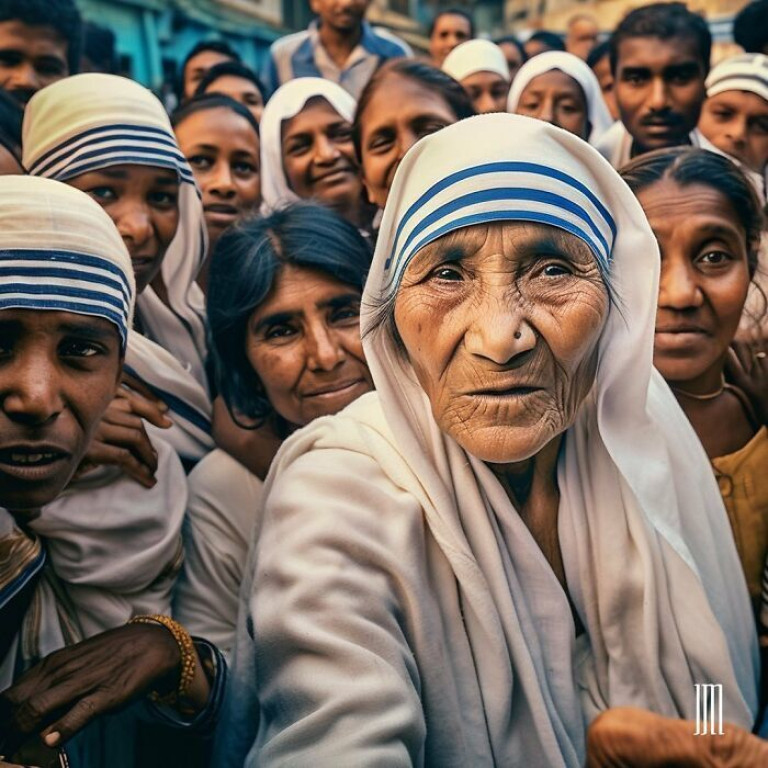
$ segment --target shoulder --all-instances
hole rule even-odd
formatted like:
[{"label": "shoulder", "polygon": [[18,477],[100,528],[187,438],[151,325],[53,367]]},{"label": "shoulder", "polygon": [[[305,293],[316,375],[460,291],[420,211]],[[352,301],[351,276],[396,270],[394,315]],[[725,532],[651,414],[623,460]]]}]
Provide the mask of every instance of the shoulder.
[{"label": "shoulder", "polygon": [[404,41],[385,28],[379,27],[372,27],[366,24],[364,28],[365,42],[379,55],[386,59],[409,56],[413,56],[413,52],[409,45]]},{"label": "shoulder", "polygon": [[222,449],[216,449],[203,458],[188,477],[189,497],[187,512],[188,525],[194,528],[214,533],[217,540],[223,537],[230,540],[247,542],[262,499],[263,482]]},{"label": "shoulder", "polygon": [[282,37],[273,42],[270,48],[270,54],[275,58],[282,56],[289,56],[309,40],[310,34],[308,30],[303,30],[298,32]]}]

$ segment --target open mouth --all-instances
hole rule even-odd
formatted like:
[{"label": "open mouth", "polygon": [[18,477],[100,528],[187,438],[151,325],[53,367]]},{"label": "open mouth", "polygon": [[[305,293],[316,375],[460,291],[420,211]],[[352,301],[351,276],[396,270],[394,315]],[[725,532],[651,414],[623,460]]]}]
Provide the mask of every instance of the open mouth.
[{"label": "open mouth", "polygon": [[12,446],[7,448],[0,449],[0,469],[6,474],[25,480],[42,480],[59,472],[70,456],[68,453],[57,448],[48,446]]}]

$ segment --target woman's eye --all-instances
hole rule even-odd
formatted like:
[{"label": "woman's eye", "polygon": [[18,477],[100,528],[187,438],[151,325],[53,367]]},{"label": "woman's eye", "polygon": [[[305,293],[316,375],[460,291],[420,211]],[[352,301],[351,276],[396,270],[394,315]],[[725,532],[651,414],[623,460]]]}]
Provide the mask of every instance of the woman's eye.
[{"label": "woman's eye", "polygon": [[256,168],[253,164],[245,162],[237,162],[232,164],[232,168],[234,172],[240,175],[251,175],[256,173]]},{"label": "woman's eye", "polygon": [[296,333],[295,329],[287,325],[280,325],[269,328],[265,333],[265,339],[284,339],[292,336]]},{"label": "woman's eye", "polygon": [[188,157],[188,161],[191,167],[200,170],[205,170],[209,169],[212,165],[211,159],[205,156],[199,155]]},{"label": "woman's eye", "polygon": [[149,194],[148,199],[151,204],[157,207],[175,207],[177,204],[177,194],[164,191],[157,191]]},{"label": "woman's eye", "polygon": [[698,261],[703,264],[709,266],[721,266],[731,261],[732,261],[732,256],[724,251],[710,251],[699,257]]},{"label": "woman's eye", "polygon": [[347,143],[352,140],[352,136],[351,129],[345,128],[337,129],[330,138],[335,141],[339,143]]},{"label": "woman's eye", "polygon": [[117,195],[113,189],[109,187],[104,186],[102,187],[95,187],[88,190],[89,195],[98,202],[104,203],[113,201],[117,199]]},{"label": "woman's eye", "polygon": [[443,128],[447,126],[444,125],[446,124],[432,123],[424,126],[420,129],[417,133],[418,138],[422,138],[425,136],[430,135],[439,131]]},{"label": "woman's eye", "polygon": [[547,265],[542,269],[541,274],[547,277],[558,277],[566,275],[571,275],[572,271],[566,266],[560,263],[552,263]]},{"label": "woman's eye", "polygon": [[383,135],[374,137],[368,142],[368,151],[381,151],[391,146],[393,142],[392,137]]},{"label": "woman's eye", "polygon": [[301,155],[305,153],[309,150],[310,146],[310,142],[303,142],[299,143],[295,143],[289,144],[286,148],[286,154],[290,156],[297,156]]},{"label": "woman's eye", "polygon": [[457,269],[450,267],[443,266],[435,269],[431,274],[431,276],[437,278],[438,280],[451,281],[459,281],[463,280],[463,276]]},{"label": "woman's eye", "polygon": [[347,320],[359,320],[359,308],[353,307],[346,307],[348,308],[338,309],[332,314],[331,319],[334,322],[341,322]]}]

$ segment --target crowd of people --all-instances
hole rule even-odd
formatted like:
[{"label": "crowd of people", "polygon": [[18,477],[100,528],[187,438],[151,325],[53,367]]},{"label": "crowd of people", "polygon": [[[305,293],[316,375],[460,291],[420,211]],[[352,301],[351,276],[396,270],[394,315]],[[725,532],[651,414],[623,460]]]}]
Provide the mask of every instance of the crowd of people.
[{"label": "crowd of people", "polygon": [[[563,36],[542,29],[525,40],[479,38],[472,15],[458,8],[434,17],[425,55],[365,19],[369,0],[311,0],[317,18],[308,29],[275,41],[258,75],[222,41],[200,42],[184,60],[173,100],[118,74],[113,35],[83,22],[72,0],[0,0],[0,766],[103,768],[307,766],[531,766],[538,768],[768,765],[768,460],[768,1],[754,0],[735,18],[734,39],[745,52],[714,62],[708,21],[679,2],[656,2],[632,10],[610,31],[578,13]],[[720,691],[721,734],[700,735],[701,689]]]}]

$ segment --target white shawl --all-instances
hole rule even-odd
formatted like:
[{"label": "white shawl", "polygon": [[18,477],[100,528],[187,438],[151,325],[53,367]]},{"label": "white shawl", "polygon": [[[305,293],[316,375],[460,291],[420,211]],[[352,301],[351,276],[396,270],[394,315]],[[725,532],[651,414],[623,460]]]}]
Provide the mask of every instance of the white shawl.
[{"label": "white shawl", "polygon": [[[316,420],[287,440],[266,482],[264,519],[259,521],[244,584],[229,717],[221,742],[222,765],[258,765],[299,763],[311,755],[315,765],[355,764],[379,756],[389,764],[582,766],[585,760],[585,723],[606,707],[637,706],[671,717],[695,718],[695,683],[722,683],[726,720],[750,729],[756,709],[758,665],[756,635],[744,579],[718,489],[702,446],[668,388],[651,364],[660,257],[656,241],[633,194],[594,149],[570,133],[528,118],[499,114],[469,118],[422,140],[406,155],[395,177],[363,299],[364,346],[377,390],[335,416]],[[587,242],[596,259],[608,261],[615,299],[601,337],[595,386],[566,437],[558,472],[560,503],[558,531],[570,597],[586,630],[587,648],[578,648],[568,602],[553,572],[492,471],[439,430],[414,372],[371,309],[396,290],[408,260],[426,243],[466,225],[503,220],[535,220],[565,229]],[[411,540],[423,534],[429,558],[421,564],[412,562]],[[387,594],[389,603],[355,605],[356,588],[366,595]],[[398,673],[403,681],[395,694],[391,679]],[[393,551],[389,530],[402,547]],[[309,560],[318,571],[299,570]]]},{"label": "white shawl", "polygon": [[579,84],[584,94],[591,130],[587,140],[594,145],[611,126],[613,122],[606,105],[596,76],[585,62],[572,54],[560,51],[546,51],[525,62],[518,72],[513,82],[508,99],[507,112],[515,113],[522,93],[529,83],[536,77],[552,70],[558,70],[571,77]]}]

